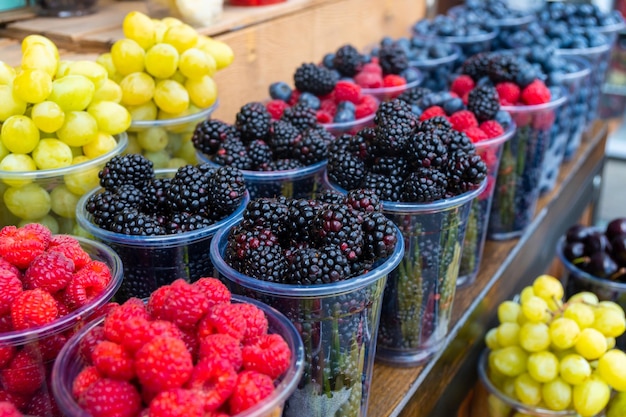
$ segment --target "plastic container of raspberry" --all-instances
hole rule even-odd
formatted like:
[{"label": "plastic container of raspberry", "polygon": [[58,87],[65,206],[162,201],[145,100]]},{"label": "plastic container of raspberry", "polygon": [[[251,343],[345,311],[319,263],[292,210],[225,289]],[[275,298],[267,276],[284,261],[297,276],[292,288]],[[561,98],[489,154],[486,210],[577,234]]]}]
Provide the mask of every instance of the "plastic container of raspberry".
[{"label": "plastic container of raspberry", "polygon": [[[241,170],[242,171],[251,200],[260,197],[268,197],[283,196],[293,198],[313,198],[321,190],[322,184],[322,177],[326,167],[327,161],[325,160],[315,164],[297,169],[274,171],[263,171]],[[221,165],[214,163],[205,153],[197,152],[200,163],[206,163],[218,169]]]},{"label": "plastic container of raspberry", "polygon": [[263,281],[240,273],[227,264],[223,257],[232,224],[219,230],[211,245],[211,256],[218,275],[234,293],[239,293],[261,301],[281,312],[295,325],[303,339],[306,359],[304,373],[297,388],[287,401],[283,417],[303,416],[316,417],[366,415],[376,347],[376,335],[381,312],[382,295],[388,276],[403,258],[404,246],[399,229],[396,248],[390,256],[376,263],[367,274],[329,284],[311,285],[293,285]]},{"label": "plastic container of raspberry", "polygon": [[540,192],[540,182],[542,169],[547,149],[550,143],[557,140],[557,135],[567,135],[566,126],[562,126],[560,122],[569,123],[560,116],[568,99],[566,90],[560,87],[552,87],[552,100],[547,103],[536,105],[501,106],[501,110],[508,111],[517,127],[515,135],[504,144],[490,213],[487,238],[493,240],[506,240],[520,237],[533,219]]},{"label": "plastic container of raspberry", "polygon": [[460,48],[456,45],[452,45],[454,52],[450,55],[435,59],[415,60],[410,61],[410,65],[420,70],[423,75],[423,80],[420,86],[427,88],[434,92],[437,92],[447,90],[449,86],[449,80],[456,69],[458,60],[461,53]]},{"label": "plastic container of raspberry", "polygon": [[[112,278],[106,288],[88,304],[44,326],[21,331],[0,332],[0,345],[7,362],[0,363],[0,377],[3,381],[2,399],[13,403],[25,415],[52,417],[59,415],[57,405],[51,393],[54,383],[50,377],[55,359],[69,338],[90,322],[97,319],[99,310],[110,301],[120,286],[123,278],[122,262],[116,253],[105,245],[85,238],[75,237],[91,258],[105,263],[111,271]],[[14,350],[7,358],[5,354],[10,350]],[[24,361],[25,356],[31,360]],[[11,384],[6,384],[9,379]]]},{"label": "plastic container of raspberry", "polygon": [[424,76],[418,68],[414,69],[420,74],[416,79],[410,82],[403,85],[391,87],[369,88],[362,88],[362,94],[370,95],[375,97],[379,101],[387,101],[392,100],[396,98],[405,91],[409,90],[418,86],[420,86],[424,78]]},{"label": "plastic container of raspberry", "polygon": [[[264,312],[268,321],[268,333],[281,335],[289,347],[291,352],[290,366],[276,381],[275,389],[270,395],[254,406],[232,417],[273,417],[281,415],[285,402],[295,390],[302,375],[304,366],[304,348],[298,332],[292,323],[282,314],[276,310],[255,300],[233,294],[231,302],[236,303],[252,303]],[[85,327],[67,342],[59,354],[52,372],[53,385],[52,390],[62,415],[66,417],[91,417],[91,415],[81,408],[72,395],[72,387],[73,381],[86,364],[80,353],[80,342],[92,329],[102,325],[104,317]]]},{"label": "plastic container of raspberry", "polygon": [[213,105],[200,111],[176,118],[153,120],[133,120],[127,132],[129,139],[129,152],[140,153],[153,162],[155,169],[166,169],[191,164],[197,164],[195,149],[190,140],[197,124],[209,118],[219,105],[219,99]]},{"label": "plastic container of raspberry", "polygon": [[92,159],[63,168],[44,170],[15,172],[0,170],[0,227],[11,225],[20,225],[26,223],[40,223],[48,227],[52,233],[75,234],[80,234],[80,230],[77,226],[75,212],[77,203],[81,196],[99,184],[98,173],[110,159],[123,153],[128,145],[128,138],[125,132],[115,136],[117,143],[116,147],[107,153]]},{"label": "plastic container of raspberry", "polygon": [[482,193],[473,201],[466,227],[460,266],[457,281],[457,287],[467,286],[475,282],[480,267],[487,234],[487,228],[494,190],[504,143],[511,139],[515,135],[516,127],[514,123],[508,126],[503,134],[494,138],[474,143],[477,154],[481,156],[487,167],[488,183]]},{"label": "plastic container of raspberry", "polygon": [[[229,216],[207,227],[182,233],[153,236],[136,236],[112,232],[99,227],[93,221],[92,215],[87,211],[86,206],[90,196],[103,191],[99,186],[83,196],[78,203],[76,211],[77,223],[96,240],[106,244],[114,250],[122,260],[125,279],[115,297],[116,301],[124,301],[131,297],[145,298],[162,285],[169,284],[179,278],[193,281],[213,274],[213,268],[209,256],[209,244],[217,230],[230,222],[240,218],[249,200],[248,192],[238,208]],[[156,177],[173,177],[177,169],[155,170]]]}]

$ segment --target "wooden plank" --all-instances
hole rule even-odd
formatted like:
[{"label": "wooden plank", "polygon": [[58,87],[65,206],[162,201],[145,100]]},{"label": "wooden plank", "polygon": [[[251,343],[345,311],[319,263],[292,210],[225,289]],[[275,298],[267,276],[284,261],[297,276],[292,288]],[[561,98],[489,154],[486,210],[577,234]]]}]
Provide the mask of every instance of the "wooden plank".
[{"label": "wooden plank", "polygon": [[35,18],[36,14],[33,8],[28,7],[18,9],[0,12],[0,24],[2,25],[17,21],[31,19]]}]

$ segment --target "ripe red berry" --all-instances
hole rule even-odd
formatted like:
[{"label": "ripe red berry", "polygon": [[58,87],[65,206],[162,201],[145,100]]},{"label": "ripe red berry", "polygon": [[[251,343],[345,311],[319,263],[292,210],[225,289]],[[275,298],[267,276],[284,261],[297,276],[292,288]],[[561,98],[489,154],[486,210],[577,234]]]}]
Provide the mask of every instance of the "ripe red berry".
[{"label": "ripe red berry", "polygon": [[52,251],[54,252],[44,252],[40,254],[34,259],[26,270],[23,278],[24,284],[27,289],[41,288],[52,294],[65,288],[72,278],[74,271],[74,262],[70,259],[60,252]]},{"label": "ripe red berry", "polygon": [[477,126],[475,127],[471,127],[463,131],[470,139],[473,143],[479,142],[488,138],[486,133],[478,127]]},{"label": "ripe red berry", "polygon": [[322,110],[318,110],[316,113],[316,119],[318,123],[323,124],[327,124],[332,122],[333,118],[331,114],[327,112]]},{"label": "ripe red berry", "polygon": [[243,343],[255,343],[259,338],[261,336],[266,334],[268,330],[268,322],[264,312],[255,305],[247,303],[234,304],[236,310],[245,318],[246,322],[245,330],[243,339]]},{"label": "ripe red berry", "polygon": [[514,105],[518,103],[520,97],[521,91],[520,87],[516,84],[511,82],[503,82],[496,85],[495,87],[499,97],[501,105]]},{"label": "ripe red berry", "polygon": [[356,84],[363,88],[381,88],[383,85],[383,80],[382,73],[360,71],[356,76],[355,74],[354,80]]},{"label": "ripe red berry", "polygon": [[0,402],[8,402],[12,404],[19,410],[25,409],[32,395],[20,395],[9,393],[8,391],[0,389]]},{"label": "ripe red berry", "polygon": [[135,353],[135,370],[140,383],[149,390],[156,392],[181,387],[186,383],[191,375],[193,368],[192,357],[185,344],[182,340],[174,337],[160,336],[147,343]]},{"label": "ripe red berry", "polygon": [[92,260],[81,269],[75,272],[71,280],[68,284],[65,291],[65,298],[66,302],[71,309],[76,309],[88,304],[95,298],[99,296],[106,288],[112,278],[110,270],[106,264],[100,261]]},{"label": "ripe red berry", "polygon": [[212,306],[207,314],[200,322],[198,326],[198,337],[202,338],[207,335],[218,333],[228,334],[238,340],[242,340],[246,330],[246,319],[236,307],[234,304],[217,304]]},{"label": "ripe red berry", "polygon": [[49,233],[42,233],[44,229],[39,227],[19,228],[15,226],[5,226],[0,231],[0,256],[19,268],[26,269],[35,257],[46,250],[49,240]]},{"label": "ripe red berry", "polygon": [[78,270],[82,268],[91,261],[91,258],[87,252],[83,249],[78,240],[72,236],[60,234],[56,234],[51,237],[48,249],[49,252],[53,251],[62,253],[74,262],[75,269]]},{"label": "ripe red berry", "polygon": [[504,130],[502,126],[497,121],[493,120],[489,120],[480,124],[480,129],[486,134],[487,138],[493,138],[498,137],[504,134]]},{"label": "ripe red berry", "polygon": [[77,399],[79,406],[93,417],[134,417],[141,411],[141,398],[134,385],[126,381],[120,381],[103,378],[96,381],[84,391],[82,395]]},{"label": "ripe red berry", "polygon": [[462,97],[471,91],[475,86],[475,82],[470,76],[466,75],[460,75],[454,79],[452,83],[450,88],[452,92],[456,93],[460,97]]},{"label": "ripe red berry", "polygon": [[0,369],[1,369],[8,365],[14,356],[17,351],[14,345],[0,345]]},{"label": "ripe red berry", "polygon": [[383,71],[381,65],[376,62],[371,62],[364,64],[361,70],[361,72],[373,73],[378,74],[382,76]]},{"label": "ripe red berry", "polygon": [[274,120],[277,120],[281,118],[283,113],[285,109],[289,107],[289,106],[285,101],[277,99],[267,101],[266,108]]},{"label": "ripe red berry", "polygon": [[468,128],[478,126],[478,122],[473,112],[466,110],[459,110],[451,115],[449,118],[451,124],[454,129],[461,132]]},{"label": "ripe red berry", "polygon": [[242,351],[239,340],[238,340],[227,334],[211,334],[200,339],[199,344],[199,358],[212,357],[222,358],[228,360],[236,371],[241,367],[243,362]]},{"label": "ripe red berry", "polygon": [[261,337],[257,343],[250,345],[244,346],[242,350],[243,356],[243,367],[247,370],[251,370],[263,373],[274,379],[278,377],[286,371],[289,366],[291,359],[291,352],[285,340],[279,334],[269,334]]},{"label": "ripe red berry", "polygon": [[188,385],[189,388],[203,392],[204,409],[207,411],[212,411],[216,410],[226,402],[233,392],[237,383],[237,372],[234,370],[229,361],[218,357],[205,357],[198,362],[194,369]]},{"label": "ripe red berry", "polygon": [[406,85],[406,79],[403,77],[399,75],[393,74],[389,74],[384,76],[383,81],[383,87],[397,87],[401,86]]},{"label": "ripe red berry", "polygon": [[106,340],[105,332],[103,326],[95,326],[90,329],[79,341],[79,354],[82,359],[88,364],[93,364],[92,353],[96,345],[100,343],[101,341]]},{"label": "ripe red berry", "polygon": [[0,268],[0,316],[10,313],[12,303],[23,291],[23,286],[21,281],[18,276],[11,270]]},{"label": "ripe red berry", "polygon": [[149,407],[149,417],[203,417],[204,413],[202,393],[198,391],[179,388],[161,392],[151,400]]},{"label": "ripe red berry", "polygon": [[119,344],[105,340],[96,345],[92,353],[92,358],[95,366],[99,373],[105,377],[120,380],[130,381],[134,376],[134,361],[130,354]]},{"label": "ripe red berry", "polygon": [[419,118],[420,122],[437,116],[442,116],[447,118],[445,111],[442,107],[438,106],[431,106],[423,111]]},{"label": "ripe red berry", "polygon": [[357,104],[359,101],[361,94],[361,86],[349,81],[340,80],[336,84],[334,91],[334,97],[336,102],[348,101]]},{"label": "ripe red berry", "polygon": [[0,417],[22,417],[22,415],[13,403],[12,403],[8,401],[0,401]]},{"label": "ripe red berry", "polygon": [[55,320],[58,316],[58,312],[57,301],[47,292],[41,289],[25,290],[16,297],[11,305],[11,316],[14,330],[22,330],[45,325]]},{"label": "ripe red berry", "polygon": [[45,379],[45,370],[41,361],[33,357],[25,350],[18,351],[8,365],[0,371],[0,383],[8,393],[23,395],[27,395],[35,393],[43,383]]},{"label": "ripe red berry", "polygon": [[359,102],[356,106],[355,111],[355,118],[360,119],[375,113],[378,107],[378,102],[373,96],[367,95],[362,95],[362,96]]},{"label": "ripe red berry", "polygon": [[229,401],[229,405],[231,414],[237,414],[253,406],[271,394],[274,389],[273,381],[269,376],[253,371],[243,371],[238,375],[236,387]]},{"label": "ripe red berry", "polygon": [[108,340],[118,343],[122,343],[127,338],[126,331],[126,321],[131,317],[138,317],[147,321],[149,320],[149,316],[144,305],[143,301],[137,298],[130,298],[117,308],[110,312],[104,321],[104,332]]},{"label": "ripe red berry", "polygon": [[521,98],[522,102],[528,105],[535,105],[547,103],[551,100],[551,95],[550,91],[543,81],[537,79],[524,88],[521,93]]},{"label": "ripe red berry", "polygon": [[65,334],[57,333],[24,345],[24,349],[32,356],[44,362],[50,362],[54,361],[63,347],[67,342],[68,338]]},{"label": "ripe red berry", "polygon": [[95,366],[87,366],[80,371],[72,383],[72,394],[74,399],[79,399],[81,396],[93,383],[102,378]]},{"label": "ripe red berry", "polygon": [[324,100],[321,100],[320,105],[320,111],[324,112],[329,114],[332,121],[332,118],[335,114],[337,109],[337,105],[333,99],[328,99]]},{"label": "ripe red berry", "polygon": [[169,290],[166,295],[163,307],[156,318],[170,321],[182,328],[193,328],[208,311],[210,306],[214,304],[209,302],[208,298],[199,287],[194,286],[183,280],[179,279],[169,286]]},{"label": "ripe red berry", "polygon": [[28,416],[39,416],[62,417],[62,416],[52,395],[52,393],[47,390],[43,389],[34,394],[29,400],[27,405],[24,410],[24,414]]}]

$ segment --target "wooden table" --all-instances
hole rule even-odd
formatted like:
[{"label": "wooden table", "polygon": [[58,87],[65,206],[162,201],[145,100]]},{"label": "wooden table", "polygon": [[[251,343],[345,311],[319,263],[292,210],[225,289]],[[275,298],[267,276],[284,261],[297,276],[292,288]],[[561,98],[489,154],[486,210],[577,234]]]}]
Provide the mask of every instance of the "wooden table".
[{"label": "wooden table", "polygon": [[477,380],[476,366],[480,352],[484,349],[483,337],[487,330],[493,326],[497,305],[504,300],[509,299],[546,270],[554,260],[556,242],[568,227],[578,222],[585,211],[597,201],[604,159],[604,150],[607,133],[607,123],[597,122],[587,135],[575,158],[563,166],[556,188],[550,193],[541,197],[538,203],[534,220],[519,239],[498,242],[488,241],[476,282],[456,292],[450,330],[443,350],[439,352],[425,365],[412,368],[398,368],[376,363],[374,370],[368,417],[399,416],[406,417],[433,416],[450,417],[455,415]]}]

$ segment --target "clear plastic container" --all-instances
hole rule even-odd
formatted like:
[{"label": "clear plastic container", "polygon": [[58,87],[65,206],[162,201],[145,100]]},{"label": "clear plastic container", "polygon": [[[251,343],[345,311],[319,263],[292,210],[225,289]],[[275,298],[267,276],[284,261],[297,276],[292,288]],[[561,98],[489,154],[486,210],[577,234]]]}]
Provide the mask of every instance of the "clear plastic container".
[{"label": "clear plastic container", "polygon": [[[213,268],[209,256],[209,245],[216,232],[223,226],[241,217],[249,199],[247,192],[240,205],[231,215],[205,228],[177,234],[150,236],[136,236],[117,233],[103,229],[93,223],[92,216],[86,209],[87,202],[93,194],[102,192],[102,188],[97,188],[82,197],[77,206],[77,220],[80,226],[97,240],[106,244],[118,254],[123,262],[125,279],[116,296],[116,301],[124,301],[131,297],[146,298],[159,287],[170,283],[179,278],[194,281],[202,277],[212,276]],[[172,177],[177,170],[155,170],[157,177]]]},{"label": "clear plastic container", "polygon": [[177,18],[191,25],[201,27],[206,27],[219,20],[223,12],[223,0],[203,0],[199,2],[192,0],[179,0],[175,1],[163,0],[146,0],[146,6],[149,16],[153,18],[161,19],[169,16]]},{"label": "clear plastic container", "polygon": [[421,85],[424,78],[424,76],[419,69],[415,68],[419,75],[413,81],[409,82],[404,85],[392,87],[368,88],[361,88],[362,94],[374,96],[379,102],[393,100],[406,91]]},{"label": "clear plastic container", "polygon": [[0,171],[0,227],[8,225],[21,225],[32,222],[44,224],[54,233],[75,234],[81,235],[81,230],[77,227],[75,211],[78,202],[82,195],[99,185],[98,173],[110,159],[123,153],[127,147],[128,141],[126,133],[116,135],[117,146],[110,152],[90,160],[63,168],[22,172]]},{"label": "clear plastic container", "polygon": [[[91,258],[105,263],[111,271],[112,278],[107,287],[90,303],[44,326],[26,330],[0,333],[0,346],[16,348],[15,356],[27,350],[33,359],[27,368],[17,368],[29,373],[31,380],[39,382],[21,388],[19,393],[9,393],[16,400],[14,404],[26,415],[36,415],[40,417],[58,417],[57,405],[52,397],[51,391],[54,384],[49,377],[54,361],[62,347],[73,334],[91,321],[96,320],[99,309],[110,301],[122,283],[123,275],[122,263],[116,253],[103,244],[82,238],[76,237],[85,251],[89,254]],[[33,372],[40,372],[40,379],[34,378]],[[7,394],[8,388],[4,387],[3,394]]]},{"label": "clear plastic container", "polygon": [[447,36],[425,35],[413,32],[413,36],[425,39],[434,39],[458,46],[460,52],[457,61],[457,65],[461,64],[469,57],[478,53],[491,51],[493,42],[499,33],[497,29],[493,29],[491,32],[484,33],[468,36]]},{"label": "clear plastic container", "polygon": [[36,13],[41,16],[65,18],[70,17],[82,16],[95,13],[98,0],[35,0],[34,3]]},{"label": "clear plastic container", "polygon": [[504,144],[489,219],[488,238],[494,240],[504,240],[520,237],[533,218],[540,191],[540,179],[546,151],[550,143],[565,131],[567,127],[559,125],[557,121],[569,122],[558,117],[568,99],[565,89],[552,88],[552,98],[550,102],[538,105],[501,106],[502,110],[509,112],[517,127],[515,135]]},{"label": "clear plastic container", "polygon": [[390,257],[378,263],[367,274],[331,284],[311,285],[293,285],[267,282],[243,275],[229,266],[224,260],[223,256],[232,224],[218,231],[211,245],[211,256],[217,275],[229,285],[232,291],[261,301],[283,313],[297,328],[304,342],[305,358],[304,374],[295,391],[287,401],[283,416],[334,417],[366,416],[376,345],[376,339],[383,291],[388,276],[402,259],[404,248],[399,230],[397,247]]},{"label": "clear plastic container", "polygon": [[410,62],[410,65],[420,70],[423,75],[423,80],[420,86],[427,88],[434,92],[447,90],[449,86],[452,74],[456,71],[459,58],[461,53],[460,48],[456,45],[452,45],[454,50],[452,54],[441,58],[422,60],[414,60]]},{"label": "clear plastic container", "polygon": [[[274,392],[257,404],[244,412],[237,414],[232,417],[273,417],[280,416],[285,402],[296,388],[303,372],[304,364],[304,351],[302,341],[295,327],[285,316],[274,309],[254,300],[245,297],[232,295],[232,303],[248,303],[253,304],[262,310],[268,319],[268,334],[281,334],[291,351],[290,367],[278,379]],[[86,411],[82,409],[72,396],[72,384],[75,378],[85,365],[80,353],[80,342],[91,329],[102,325],[104,318],[85,327],[71,339],[61,351],[52,371],[53,392],[60,410],[65,417],[92,417]]]}]

